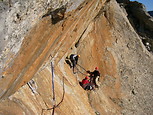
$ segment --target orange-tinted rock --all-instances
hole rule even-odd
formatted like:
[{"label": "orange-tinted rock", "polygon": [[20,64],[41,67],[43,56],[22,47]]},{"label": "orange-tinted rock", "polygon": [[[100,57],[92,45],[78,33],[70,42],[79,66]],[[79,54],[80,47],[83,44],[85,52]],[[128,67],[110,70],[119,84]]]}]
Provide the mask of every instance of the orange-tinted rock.
[{"label": "orange-tinted rock", "polygon": [[[108,1],[104,4],[101,0],[91,0],[85,2],[82,6],[74,11],[67,14],[64,20],[52,25],[49,18],[45,18],[37,24],[26,37],[18,54],[11,66],[4,73],[5,76],[1,85],[1,92],[5,91],[1,98],[6,98],[0,104],[0,112],[3,114],[39,114],[48,115],[52,113],[52,110],[46,110],[53,107],[52,76],[50,63],[52,60],[54,67],[54,78],[56,105],[63,99],[61,104],[55,109],[55,114],[60,115],[87,115],[89,114],[94,115],[99,113],[101,114],[108,115],[112,114],[119,115],[123,113],[126,114],[134,114],[149,113],[151,108],[151,102],[149,102],[152,93],[144,88],[151,87],[150,81],[148,84],[144,81],[145,78],[151,81],[152,73],[153,57],[147,51],[141,42],[138,36],[128,21],[128,20],[118,5],[115,0]],[[87,74],[84,69],[93,71],[95,67],[98,67],[101,74],[100,79],[100,87],[93,91],[87,91],[83,90],[79,83],[85,76]],[[78,62],[81,67],[77,66],[78,70],[76,74],[73,74],[72,70],[65,61],[66,57],[72,53],[76,53],[81,55]],[[139,99],[145,99],[149,104],[146,106],[142,100],[139,104]],[[31,86],[26,84],[32,77],[34,82],[33,84],[31,81]],[[64,91],[63,88],[63,77],[64,79]],[[17,112],[13,111],[16,109],[20,110]],[[6,112],[7,108],[11,111]],[[147,106],[150,109],[146,110]],[[144,74],[145,70],[148,72]],[[136,109],[132,111],[129,109]],[[152,88],[150,88],[151,92]]]}]

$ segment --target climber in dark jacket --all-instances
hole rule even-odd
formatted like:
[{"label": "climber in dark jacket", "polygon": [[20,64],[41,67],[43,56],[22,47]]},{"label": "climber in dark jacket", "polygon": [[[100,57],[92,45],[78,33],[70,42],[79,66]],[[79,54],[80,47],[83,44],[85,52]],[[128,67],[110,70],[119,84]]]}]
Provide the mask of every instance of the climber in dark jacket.
[{"label": "climber in dark jacket", "polygon": [[81,55],[72,54],[71,53],[70,58],[72,64],[73,70],[76,65],[78,61],[78,59],[80,56]]},{"label": "climber in dark jacket", "polygon": [[98,71],[98,67],[95,67],[95,69],[92,73],[91,71],[91,76],[95,77],[94,78],[98,76],[100,76],[100,72]]},{"label": "climber in dark jacket", "polygon": [[86,72],[90,74],[90,80],[93,85],[95,85],[95,87],[98,87],[99,84],[97,82],[96,84],[97,78],[99,81],[100,73],[98,69],[98,67],[95,67],[95,70],[92,72],[88,71]]}]

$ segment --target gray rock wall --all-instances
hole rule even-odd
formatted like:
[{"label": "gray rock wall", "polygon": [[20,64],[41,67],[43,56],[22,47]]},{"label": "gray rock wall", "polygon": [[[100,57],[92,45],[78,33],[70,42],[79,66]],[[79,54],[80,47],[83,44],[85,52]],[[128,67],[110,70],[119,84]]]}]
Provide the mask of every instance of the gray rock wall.
[{"label": "gray rock wall", "polygon": [[[11,0],[10,5],[8,0],[4,1],[0,1],[0,42],[0,74],[3,70],[3,69],[7,67],[9,65],[7,65],[11,60],[17,53],[19,50],[25,35],[30,31],[30,28],[34,26],[48,10],[53,10],[60,7],[65,4],[68,3],[69,9],[66,11],[69,11],[74,9],[84,0]],[[11,8],[10,6],[11,4]]]}]

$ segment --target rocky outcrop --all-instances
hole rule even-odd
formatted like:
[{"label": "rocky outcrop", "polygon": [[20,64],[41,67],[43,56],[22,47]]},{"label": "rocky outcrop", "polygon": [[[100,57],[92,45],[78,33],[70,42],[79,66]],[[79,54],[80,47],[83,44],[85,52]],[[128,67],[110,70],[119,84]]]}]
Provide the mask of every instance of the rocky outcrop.
[{"label": "rocky outcrop", "polygon": [[[145,8],[143,4],[136,2],[131,2],[127,5],[126,9],[127,7],[128,12],[130,12],[129,15],[132,14],[130,15],[134,16],[134,18],[138,19],[139,23],[140,26],[138,30],[141,32],[142,31],[143,31],[142,29],[144,28],[144,30],[146,29],[153,30],[153,18],[147,13]],[[145,27],[141,27],[144,25]]]},{"label": "rocky outcrop", "polygon": [[[143,114],[152,114],[152,95],[153,90],[152,86],[153,64],[153,57],[151,53],[147,51],[139,36],[131,25],[123,10],[119,6],[115,0],[108,1],[96,0],[86,0],[76,9],[70,12],[65,12],[63,20],[61,20],[55,24],[52,24],[51,17],[47,16],[37,22],[35,26],[31,28],[30,32],[26,36],[23,41],[19,51],[16,56],[12,58],[12,63],[9,63],[9,67],[3,72],[3,76],[0,80],[0,92],[1,96],[0,107],[0,114],[14,114],[18,115],[25,114],[47,115],[51,114],[53,105],[58,105],[61,101],[62,103],[54,109],[55,114],[60,114],[64,115],[73,114],[71,115],[102,114],[106,115],[115,114],[126,114],[124,115],[134,114],[138,115]],[[93,91],[86,91],[81,88],[78,82],[83,79],[87,73],[86,73],[84,69],[93,71],[97,65],[101,74],[100,79],[100,87]],[[66,57],[72,53],[81,54],[78,63],[82,67],[78,66],[77,74],[73,74],[72,70],[65,61]],[[54,80],[56,101],[54,102],[52,98],[53,97],[52,88],[52,77],[50,63],[51,61],[54,66]],[[63,77],[64,79],[64,86],[63,83]]]},{"label": "rocky outcrop", "polygon": [[5,1],[0,1],[0,26],[1,24],[0,31],[0,36],[1,34],[0,41],[1,41],[0,46],[0,75],[4,69],[8,67],[8,64],[12,61],[11,58],[14,58],[17,54],[20,48],[24,38],[30,31],[33,26],[41,20],[41,17],[49,11],[53,11],[58,8],[62,7],[62,6],[67,4],[68,6],[67,12],[68,11],[70,11],[76,8],[83,0],[38,0],[32,0],[34,1],[28,0],[21,1],[13,0],[3,0]]},{"label": "rocky outcrop", "polygon": [[145,6],[143,4],[136,1],[132,2],[133,1],[126,1],[126,2],[123,0],[117,0],[120,4],[122,6],[126,9],[126,13],[128,14],[128,18],[130,22],[140,36],[144,44],[148,50],[148,51],[153,52],[153,33],[152,35],[153,31],[153,19],[146,10]]},{"label": "rocky outcrop", "polygon": [[[42,64],[44,60],[49,56],[47,55],[51,55],[52,57],[58,56],[55,63],[56,65],[58,62],[67,51],[72,44],[79,38],[92,19],[96,16],[96,13],[94,13],[99,11],[102,5],[102,3],[98,1],[94,3],[93,7],[89,8],[93,3],[91,2],[87,7],[86,10],[82,10],[79,11],[82,11],[80,15],[75,16],[76,21],[69,21],[73,19],[72,15],[67,20],[63,22],[63,25],[60,22],[60,26],[59,24],[55,25],[56,26],[50,24],[50,18],[42,20],[39,25],[35,26],[34,28],[24,40],[16,58],[13,60],[13,64],[10,64],[11,67],[7,68],[5,72],[3,73],[4,79],[2,79],[6,81],[3,89],[3,85],[1,88],[3,90],[3,94],[1,92],[2,98],[5,93],[9,95],[14,91],[20,87],[25,83],[32,77]],[[74,30],[79,24],[83,25],[77,28],[79,32],[72,32],[72,35],[70,34],[66,35],[69,31],[69,30]],[[92,8],[92,14],[91,11],[88,15],[84,12],[87,10],[91,10]],[[85,19],[82,18],[83,15],[87,16],[90,16]],[[60,47],[64,45],[64,46],[68,45],[69,47],[62,48]],[[44,36],[41,32],[45,30]],[[72,37],[74,33],[74,36],[76,33],[76,37],[70,38]],[[68,44],[66,39],[68,39],[71,38],[69,41]],[[80,23],[83,19],[85,23]],[[97,7],[97,9],[93,8],[94,7]],[[12,88],[12,83],[14,84]],[[64,25],[66,23],[68,25]],[[26,76],[26,77],[23,76],[27,75]],[[8,78],[12,77],[11,78],[11,79]],[[51,54],[50,53],[52,50]]]}]

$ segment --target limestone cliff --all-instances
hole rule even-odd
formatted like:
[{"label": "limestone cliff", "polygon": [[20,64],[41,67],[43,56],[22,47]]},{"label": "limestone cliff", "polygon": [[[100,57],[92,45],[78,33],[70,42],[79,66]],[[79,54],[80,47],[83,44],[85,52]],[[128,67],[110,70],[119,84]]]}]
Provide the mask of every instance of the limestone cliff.
[{"label": "limestone cliff", "polygon": [[[153,97],[153,70],[152,72],[153,64],[153,57],[143,44],[137,32],[128,19],[126,10],[120,7],[118,3],[114,0],[87,0],[83,1],[77,0],[67,1],[63,1],[62,5],[59,4],[57,8],[66,7],[66,11],[62,15],[58,12],[54,14],[55,9],[48,11],[46,10],[40,11],[40,16],[36,15],[36,19],[35,24],[30,25],[28,32],[22,35],[23,39],[19,40],[22,46],[16,47],[15,53],[12,47],[9,48],[8,55],[14,54],[11,56],[5,56],[5,60],[1,60],[2,71],[0,81],[0,114],[5,115],[20,115],[24,114],[29,115],[50,115],[53,111],[53,104],[58,105],[59,102],[61,104],[55,108],[55,114],[60,115],[106,115],[118,115],[122,114],[129,115],[151,114],[153,111],[152,107],[153,105],[152,101]],[[96,66],[98,66],[101,74],[100,81],[100,88],[90,91],[83,90],[79,83],[85,76],[87,74],[83,68],[87,70],[93,71]],[[81,54],[78,62],[79,66],[76,74],[73,74],[72,70],[64,59],[72,53]],[[51,61],[54,66],[54,80],[56,101],[53,102],[52,82]],[[52,23],[55,15],[59,16],[60,20],[55,23]],[[81,3],[79,6],[75,3]],[[12,36],[15,30],[13,28]],[[34,2],[34,6],[38,6]]]}]

